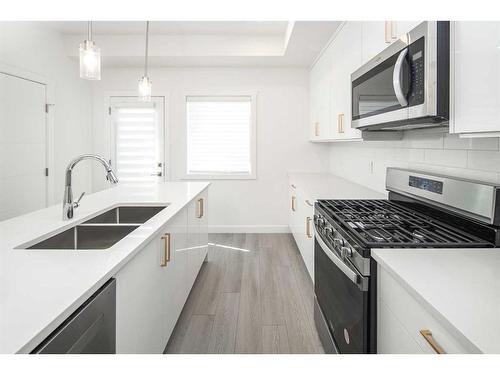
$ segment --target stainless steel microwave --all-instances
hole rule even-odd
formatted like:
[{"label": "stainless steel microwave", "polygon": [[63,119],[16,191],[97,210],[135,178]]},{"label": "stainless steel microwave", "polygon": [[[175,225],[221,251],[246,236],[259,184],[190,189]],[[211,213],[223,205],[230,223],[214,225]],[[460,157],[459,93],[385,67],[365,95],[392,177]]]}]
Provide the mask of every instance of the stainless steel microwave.
[{"label": "stainless steel microwave", "polygon": [[388,47],[357,70],[351,75],[352,127],[365,131],[384,130],[401,130],[441,126],[447,126],[449,118],[449,94],[450,26],[448,21],[430,21],[421,23],[407,34],[402,36]]}]

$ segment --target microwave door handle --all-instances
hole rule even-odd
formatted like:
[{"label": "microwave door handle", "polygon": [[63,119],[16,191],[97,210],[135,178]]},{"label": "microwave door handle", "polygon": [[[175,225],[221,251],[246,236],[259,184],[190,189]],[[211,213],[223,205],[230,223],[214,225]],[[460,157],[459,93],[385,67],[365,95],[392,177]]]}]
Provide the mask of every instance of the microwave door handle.
[{"label": "microwave door handle", "polygon": [[406,47],[399,55],[397,59],[394,67],[393,76],[393,86],[397,100],[402,107],[408,106],[408,101],[403,91],[403,75],[402,77],[403,69],[403,64],[406,57],[408,53],[408,49]]}]

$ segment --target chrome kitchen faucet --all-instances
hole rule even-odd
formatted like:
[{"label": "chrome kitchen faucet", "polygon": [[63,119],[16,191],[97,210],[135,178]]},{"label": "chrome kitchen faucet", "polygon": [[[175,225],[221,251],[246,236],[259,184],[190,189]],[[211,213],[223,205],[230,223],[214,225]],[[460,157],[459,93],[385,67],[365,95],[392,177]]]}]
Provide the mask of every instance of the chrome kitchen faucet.
[{"label": "chrome kitchen faucet", "polygon": [[75,208],[79,207],[80,201],[85,193],[85,192],[82,193],[77,201],[73,203],[72,180],[72,172],[74,167],[81,161],[87,159],[93,159],[99,161],[103,165],[106,170],[106,179],[114,184],[118,183],[118,179],[115,174],[107,160],[100,156],[92,154],[83,154],[76,158],[71,161],[68,165],[66,169],[65,182],[65,187],[63,205],[63,220],[68,220],[73,218],[73,213]]}]

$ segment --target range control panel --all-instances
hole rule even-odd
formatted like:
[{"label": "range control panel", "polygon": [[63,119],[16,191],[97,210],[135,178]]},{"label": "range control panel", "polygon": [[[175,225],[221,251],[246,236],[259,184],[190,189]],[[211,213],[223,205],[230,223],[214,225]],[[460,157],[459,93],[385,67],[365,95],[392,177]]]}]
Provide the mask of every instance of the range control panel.
[{"label": "range control panel", "polygon": [[424,190],[438,194],[442,194],[443,192],[443,182],[421,177],[413,176],[409,175],[409,186],[423,190]]}]

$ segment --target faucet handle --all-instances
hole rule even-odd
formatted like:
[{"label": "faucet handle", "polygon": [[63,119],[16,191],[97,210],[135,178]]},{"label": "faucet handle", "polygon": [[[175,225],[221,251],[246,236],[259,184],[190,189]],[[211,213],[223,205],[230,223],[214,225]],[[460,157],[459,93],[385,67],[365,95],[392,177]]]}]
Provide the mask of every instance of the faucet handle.
[{"label": "faucet handle", "polygon": [[82,192],[80,196],[76,202],[74,202],[74,208],[75,208],[79,207],[81,199],[82,199],[85,194],[85,192]]}]

